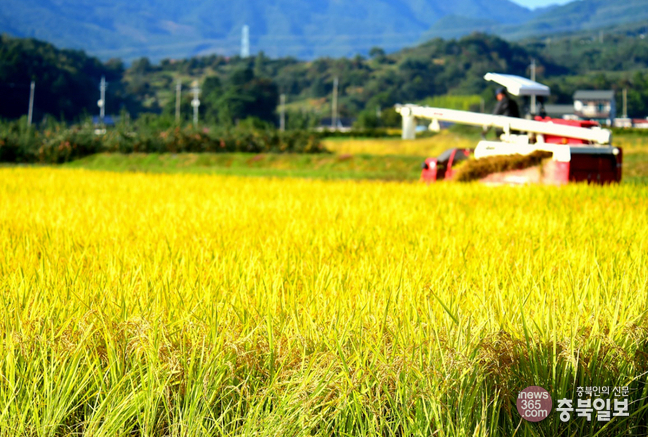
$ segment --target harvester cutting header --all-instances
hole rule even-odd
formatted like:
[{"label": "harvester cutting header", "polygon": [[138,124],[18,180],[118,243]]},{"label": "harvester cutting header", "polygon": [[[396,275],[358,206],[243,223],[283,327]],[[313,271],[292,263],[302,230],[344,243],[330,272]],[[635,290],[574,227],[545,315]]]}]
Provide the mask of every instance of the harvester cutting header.
[{"label": "harvester cutting header", "polygon": [[[611,145],[611,132],[590,121],[554,119],[540,116],[530,119],[421,106],[408,104],[396,106],[396,110],[401,114],[403,122],[403,139],[415,139],[418,120],[423,119],[430,120],[430,130],[440,130],[440,122],[457,123],[482,127],[486,131],[494,127],[499,133],[499,141],[481,140],[475,149],[451,149],[437,158],[428,158],[423,165],[422,179],[428,182],[444,179],[451,179],[455,176],[457,163],[468,160],[472,154],[476,160],[499,156],[545,156],[541,163],[528,167],[518,166],[513,169],[484,175],[482,181],[498,183],[542,183],[558,185],[573,182],[608,183],[621,181],[622,150]],[[551,93],[547,86],[522,77],[502,74],[488,73],[484,79],[500,84],[513,96],[533,96],[542,99]]]}]

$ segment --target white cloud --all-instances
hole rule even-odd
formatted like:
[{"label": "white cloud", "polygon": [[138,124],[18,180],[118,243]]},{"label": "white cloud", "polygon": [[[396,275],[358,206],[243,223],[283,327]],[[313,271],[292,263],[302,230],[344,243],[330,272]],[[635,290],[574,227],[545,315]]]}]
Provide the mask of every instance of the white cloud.
[{"label": "white cloud", "polygon": [[568,3],[574,0],[511,0],[516,3],[531,8],[543,7],[555,4],[564,4]]}]

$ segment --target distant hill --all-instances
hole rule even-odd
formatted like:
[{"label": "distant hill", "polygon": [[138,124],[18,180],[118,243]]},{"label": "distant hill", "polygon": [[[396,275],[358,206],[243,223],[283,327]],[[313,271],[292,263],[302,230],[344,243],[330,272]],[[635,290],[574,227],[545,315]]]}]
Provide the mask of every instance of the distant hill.
[{"label": "distant hill", "polygon": [[648,0],[624,0],[620,1],[600,0],[580,0],[555,8],[532,19],[523,25],[517,26],[502,26],[495,29],[495,33],[510,39],[517,39],[541,35],[574,32],[582,30],[590,30],[636,22],[648,19]]},{"label": "distant hill", "polygon": [[230,55],[239,53],[242,25],[250,25],[252,53],[263,51],[271,57],[290,56],[309,58],[324,56],[353,56],[377,46],[393,51],[416,43],[424,32],[446,16],[461,16],[476,20],[488,20],[493,24],[514,24],[532,20],[538,14],[507,0],[358,0],[351,1],[329,0],[310,1],[296,0],[278,0],[270,2],[261,0],[196,0],[189,2],[170,0],[3,0],[0,4],[0,31],[21,37],[32,37],[51,42],[61,47],[83,49],[103,59],[118,57],[127,60],[143,56],[156,60],[164,58],[180,58],[211,53]]},{"label": "distant hill", "polygon": [[531,37],[546,36],[571,33],[586,30],[596,30],[608,27],[637,22],[648,19],[648,0],[625,0],[621,1],[599,0],[577,0],[562,6],[554,6],[534,11],[536,15],[527,21],[503,24],[487,17],[475,18],[471,15],[460,14],[447,16],[439,20],[421,37],[421,42],[434,37],[453,38],[459,37],[476,31],[492,33],[510,40],[518,40]]},{"label": "distant hill", "polygon": [[477,31],[495,34],[511,40],[611,26],[648,19],[648,0],[577,0],[565,5],[530,10],[508,0],[326,0],[314,1],[292,0],[194,0],[188,3],[169,0],[3,0],[0,4],[0,31],[19,37],[31,37],[51,42],[60,47],[82,49],[104,60],[117,57],[128,61],[145,56],[155,61],[165,58],[175,59],[207,54],[234,55],[239,53],[242,25],[250,25],[252,54],[263,51],[272,58],[287,56],[309,59],[325,56],[342,57],[368,53],[372,47],[381,47],[390,52],[436,37],[457,38]]}]

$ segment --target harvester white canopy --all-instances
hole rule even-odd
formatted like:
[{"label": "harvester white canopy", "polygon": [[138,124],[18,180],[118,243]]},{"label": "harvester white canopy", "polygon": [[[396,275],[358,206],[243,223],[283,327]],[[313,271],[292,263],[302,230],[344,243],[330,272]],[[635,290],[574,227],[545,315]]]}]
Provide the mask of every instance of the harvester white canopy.
[{"label": "harvester white canopy", "polygon": [[485,80],[497,83],[505,87],[509,93],[515,96],[550,96],[550,90],[548,86],[538,83],[523,77],[513,75],[494,73],[487,73],[484,77]]}]

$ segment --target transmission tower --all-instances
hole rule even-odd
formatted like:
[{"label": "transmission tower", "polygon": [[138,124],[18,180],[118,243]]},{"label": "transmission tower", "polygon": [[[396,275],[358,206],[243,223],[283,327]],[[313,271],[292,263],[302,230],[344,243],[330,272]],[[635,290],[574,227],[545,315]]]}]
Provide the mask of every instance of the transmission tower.
[{"label": "transmission tower", "polygon": [[250,46],[249,27],[248,25],[244,25],[242,29],[241,55],[242,58],[248,58],[250,55]]}]

